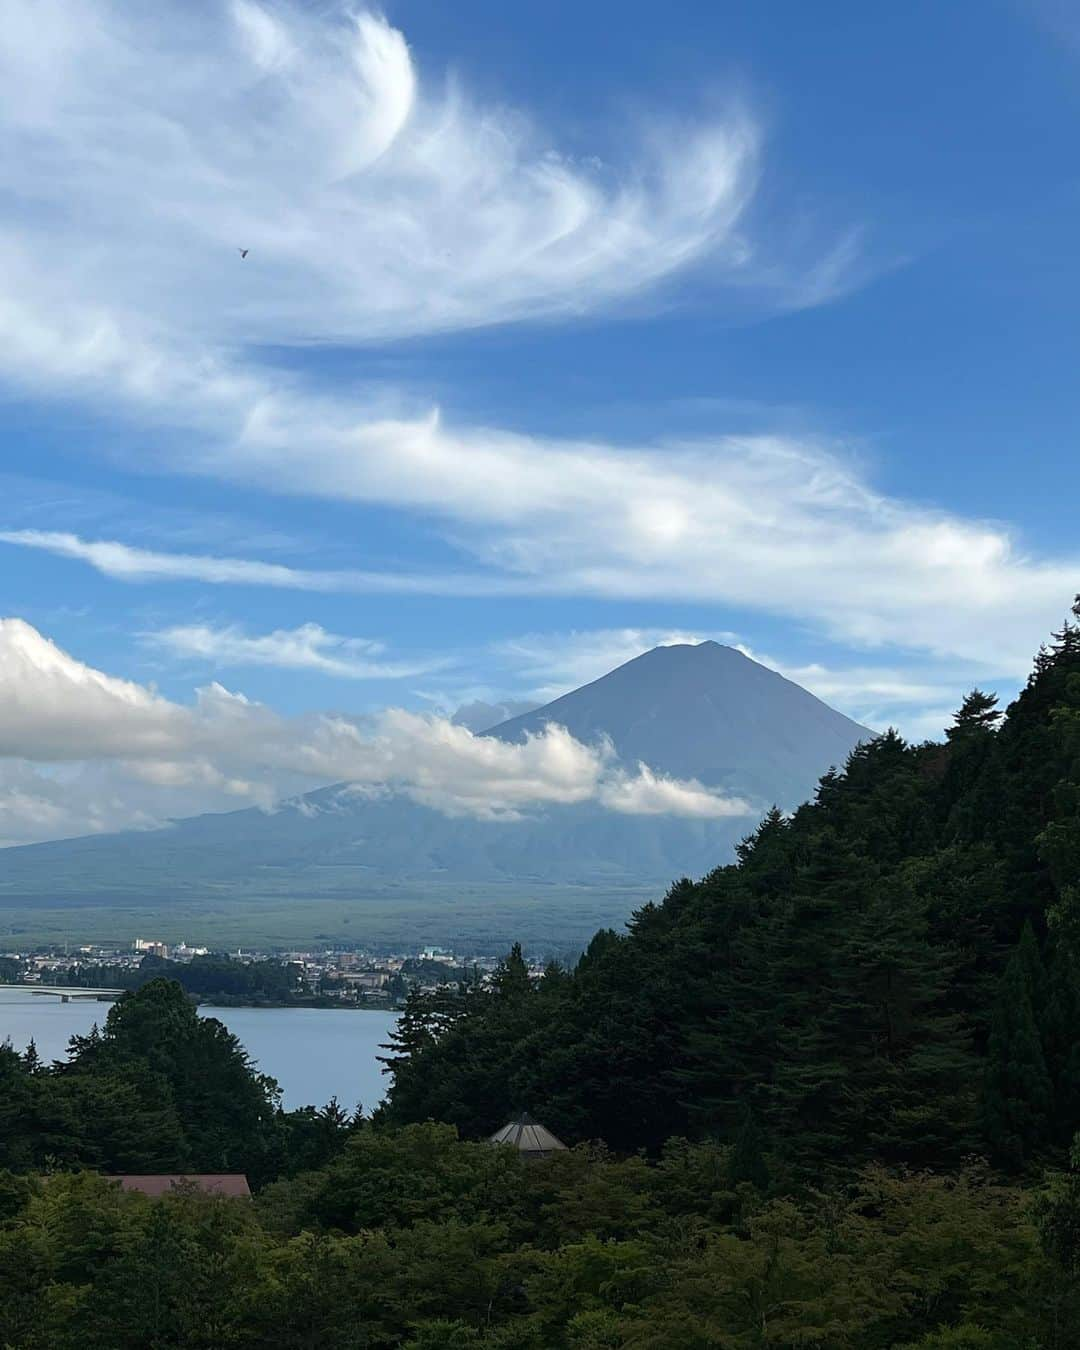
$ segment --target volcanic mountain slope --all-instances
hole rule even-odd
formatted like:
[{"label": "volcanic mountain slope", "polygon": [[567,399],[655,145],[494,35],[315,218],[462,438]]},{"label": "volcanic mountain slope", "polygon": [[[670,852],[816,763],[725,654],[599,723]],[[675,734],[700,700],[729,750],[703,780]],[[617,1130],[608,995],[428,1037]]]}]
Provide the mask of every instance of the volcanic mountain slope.
[{"label": "volcanic mountain slope", "polygon": [[595,681],[550,703],[492,728],[488,734],[514,741],[552,721],[566,727],[578,740],[589,743],[606,734],[625,763],[640,761],[675,778],[694,779],[764,805],[793,806],[812,795],[818,779],[831,765],[840,766],[858,741],[874,735],[799,686],[733,648],[711,641],[654,648]]},{"label": "volcanic mountain slope", "polygon": [[872,734],[788,680],[730,648],[708,642],[656,648],[544,707],[502,723],[485,733],[513,741],[556,721],[585,743],[607,738],[631,771],[639,760],[658,773],[697,781],[750,802],[751,815],[714,820],[620,815],[593,805],[547,807],[519,820],[453,820],[403,797],[371,799],[341,783],[312,792],[269,813],[254,809],[182,819],[160,830],[94,836],[7,849],[0,852],[0,901],[6,896],[176,895],[222,886],[308,896],[364,887],[388,878],[591,884],[662,884],[676,876],[701,874],[729,858],[734,841],[753,828],[759,813],[775,803],[788,808],[812,794],[819,775],[843,762],[857,743]]}]

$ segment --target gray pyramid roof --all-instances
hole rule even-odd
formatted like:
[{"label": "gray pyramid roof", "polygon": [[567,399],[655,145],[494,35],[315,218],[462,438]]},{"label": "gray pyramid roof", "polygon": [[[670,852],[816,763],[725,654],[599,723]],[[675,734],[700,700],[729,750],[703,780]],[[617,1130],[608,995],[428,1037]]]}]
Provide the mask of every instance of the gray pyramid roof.
[{"label": "gray pyramid roof", "polygon": [[534,1120],[525,1112],[490,1136],[489,1142],[493,1144],[504,1144],[513,1146],[526,1156],[545,1156],[550,1153],[566,1149],[566,1145],[543,1126]]}]

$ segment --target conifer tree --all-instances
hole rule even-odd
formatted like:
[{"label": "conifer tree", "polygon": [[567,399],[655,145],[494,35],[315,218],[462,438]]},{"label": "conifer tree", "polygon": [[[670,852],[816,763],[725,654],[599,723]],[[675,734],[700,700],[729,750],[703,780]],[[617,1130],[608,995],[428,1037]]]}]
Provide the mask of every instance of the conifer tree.
[{"label": "conifer tree", "polygon": [[1059,1145],[1066,1145],[1080,1129],[1080,969],[1072,942],[1060,936],[1053,943],[1047,981],[1047,998],[1042,1024],[1044,1053],[1054,1092],[1053,1135]]},{"label": "conifer tree", "polygon": [[1032,1004],[1030,953],[1017,949],[1007,965],[994,1015],[988,1049],[984,1094],[984,1124],[987,1140],[997,1158],[1010,1166],[1023,1166],[1045,1137],[1053,1106],[1053,1093]]},{"label": "conifer tree", "polygon": [[950,838],[966,843],[982,841],[995,821],[1002,787],[997,761],[997,724],[1003,715],[997,708],[997,697],[975,688],[967,696],[946,732],[948,751],[945,771],[940,790],[942,813]]},{"label": "conifer tree", "polygon": [[756,829],[737,844],[735,850],[737,858],[744,864],[760,864],[764,855],[770,854],[783,838],[787,825],[783,812],[774,804],[764,816]]},{"label": "conifer tree", "polygon": [[33,1156],[34,1146],[33,1132],[37,1122],[34,1109],[37,1098],[35,1087],[23,1058],[12,1046],[9,1040],[1,1040],[0,1045],[0,1169],[17,1168],[26,1165]]},{"label": "conifer tree", "polygon": [[770,1176],[763,1150],[763,1138],[754,1111],[748,1103],[743,1108],[742,1121],[728,1165],[728,1182],[732,1189],[743,1183],[749,1183],[761,1192],[767,1190]]},{"label": "conifer tree", "polygon": [[975,688],[965,698],[963,703],[954,718],[953,725],[946,732],[947,740],[955,743],[993,731],[1004,714],[997,709],[998,697]]},{"label": "conifer tree", "polygon": [[[255,1070],[236,1037],[217,1019],[200,1016],[178,982],[156,977],[136,992],[127,993],[111,1007],[102,1033],[71,1039],[71,1059],[60,1076],[71,1080],[72,1091],[92,1088],[95,1080],[106,1080],[146,1103],[148,1117],[174,1115],[182,1131],[189,1165],[203,1171],[243,1170],[257,1177],[274,1143],[277,1084]],[[118,1117],[123,1109],[121,1091],[113,1103]]]},{"label": "conifer tree", "polygon": [[493,979],[493,989],[498,999],[508,1002],[515,1002],[529,995],[532,988],[526,964],[520,943],[515,943],[508,954],[495,971]]},{"label": "conifer tree", "polygon": [[1041,1031],[1047,1000],[1047,973],[1043,962],[1039,944],[1030,920],[1025,920],[1015,955],[1023,968],[1024,979],[1036,1025]]},{"label": "conifer tree", "polygon": [[391,1053],[376,1058],[393,1074],[402,1073],[408,1064],[436,1045],[439,1040],[466,1013],[468,1005],[467,995],[476,991],[461,987],[425,992],[416,984],[409,987],[404,1006],[386,1044],[379,1047]]}]

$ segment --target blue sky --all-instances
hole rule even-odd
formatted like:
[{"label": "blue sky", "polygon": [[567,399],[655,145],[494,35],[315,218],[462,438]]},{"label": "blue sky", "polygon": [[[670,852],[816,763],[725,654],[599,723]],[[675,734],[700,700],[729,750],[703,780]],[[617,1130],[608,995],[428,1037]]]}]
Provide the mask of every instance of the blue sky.
[{"label": "blue sky", "polygon": [[[387,706],[428,714],[429,739],[461,702],[544,700],[661,641],[712,636],[740,645],[867,724],[933,735],[974,682],[1011,694],[1079,586],[1076,340],[1080,23],[1063,2],[751,4],[396,3],[379,12],[318,3],[123,6],[103,0],[16,0],[0,53],[0,373],[0,614],[8,616],[0,667],[17,733],[0,740],[0,842],[100,827],[192,809],[303,787],[337,764],[303,758],[320,715],[377,716]],[[288,725],[291,751],[272,763],[237,747],[227,765],[208,752],[196,691],[216,683]],[[159,756],[120,735],[23,735],[36,716],[85,727],[90,684],[123,708],[144,707],[185,724]]]}]

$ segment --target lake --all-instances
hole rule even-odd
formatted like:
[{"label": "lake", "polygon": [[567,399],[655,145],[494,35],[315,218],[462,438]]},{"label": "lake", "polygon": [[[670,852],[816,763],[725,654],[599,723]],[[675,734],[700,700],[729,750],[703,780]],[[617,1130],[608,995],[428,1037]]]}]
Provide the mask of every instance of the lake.
[{"label": "lake", "polygon": [[[283,1103],[288,1109],[310,1104],[322,1107],[333,1095],[350,1111],[360,1102],[368,1111],[384,1097],[387,1080],[377,1059],[398,1014],[376,1010],[224,1008],[200,1007],[200,1014],[219,1018],[240,1041],[261,1070],[275,1078],[283,1090]],[[111,1005],[94,1001],[61,1002],[59,998],[35,995],[21,988],[0,986],[0,1041],[7,1039],[21,1052],[32,1038],[44,1061],[65,1058],[69,1037],[88,1032],[94,1023],[103,1023]]]}]

